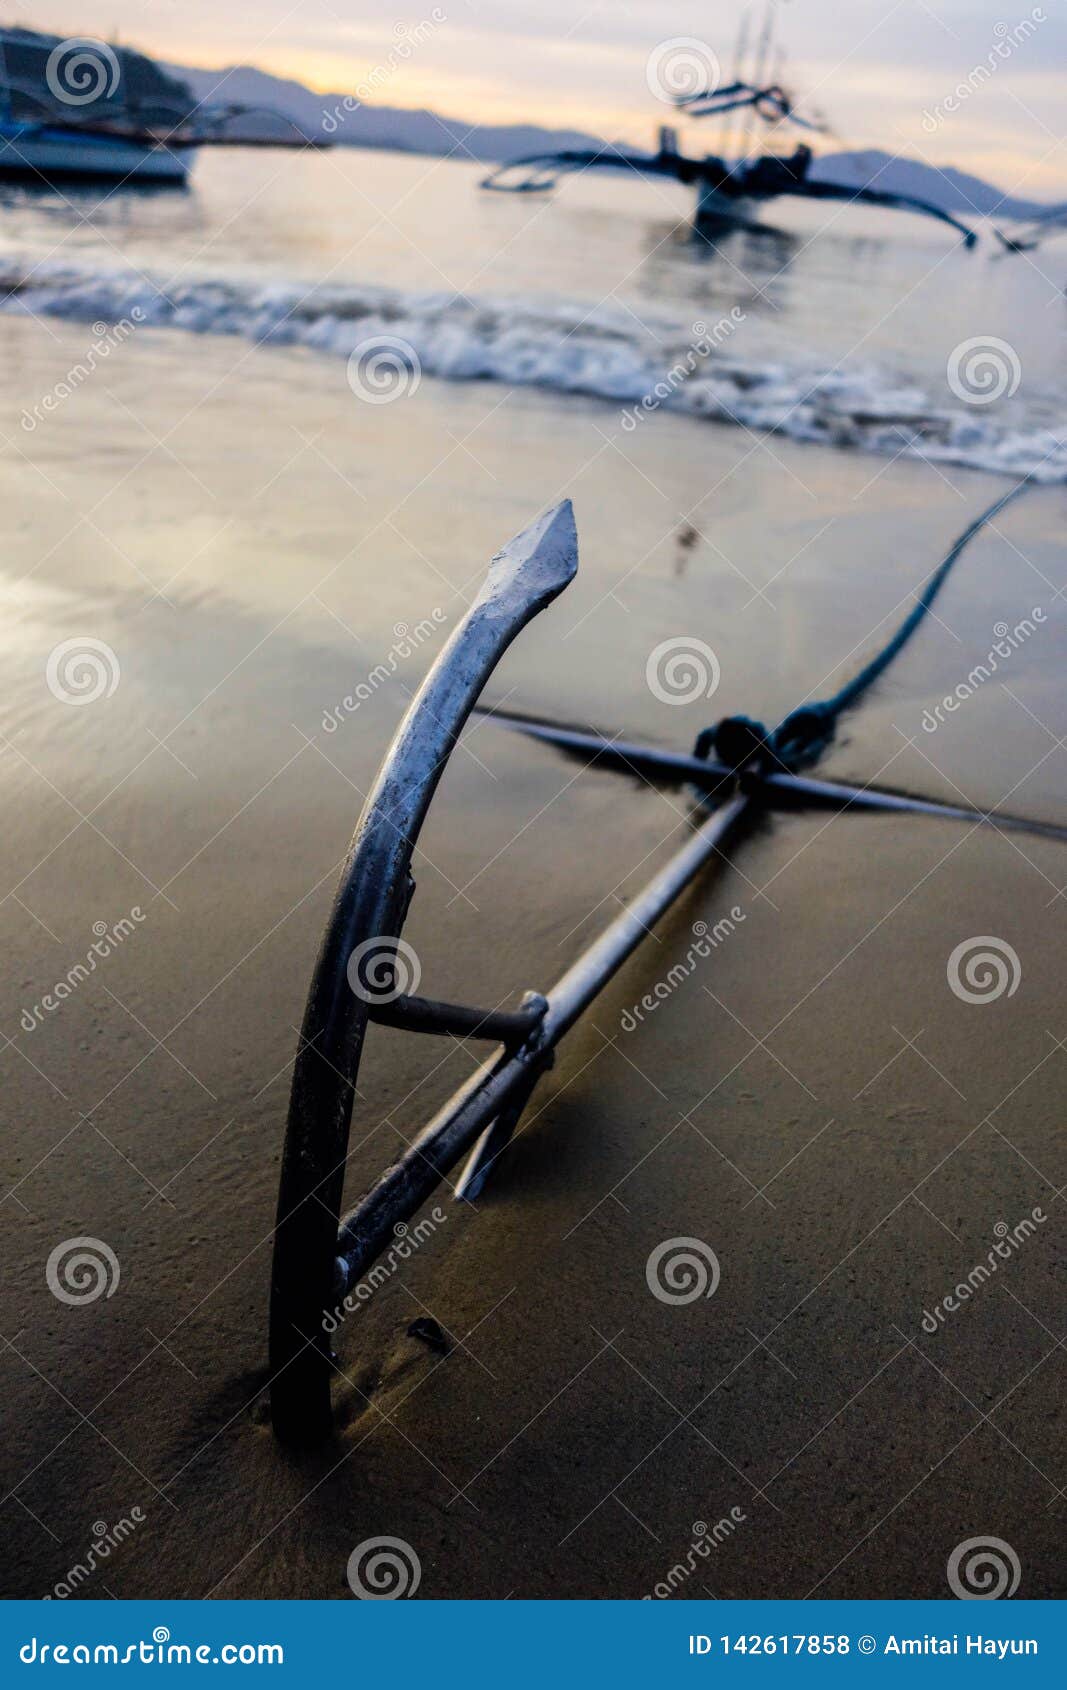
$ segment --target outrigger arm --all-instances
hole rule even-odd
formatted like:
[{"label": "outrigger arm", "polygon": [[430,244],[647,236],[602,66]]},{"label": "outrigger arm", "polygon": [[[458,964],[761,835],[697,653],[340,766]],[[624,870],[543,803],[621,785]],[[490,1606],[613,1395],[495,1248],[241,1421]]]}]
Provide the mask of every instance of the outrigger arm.
[{"label": "outrigger arm", "polygon": [[896,209],[930,217],[955,229],[962,237],[964,246],[971,250],[977,243],[978,235],[959,219],[939,206],[915,196],[889,192],[866,187],[856,187],[817,180],[807,179],[794,185],[786,184],[775,192],[811,199],[869,204],[886,209]]},{"label": "outrigger arm", "polygon": [[499,164],[479,184],[483,190],[502,192],[547,192],[556,185],[561,175],[593,168],[624,170],[644,175],[658,175],[679,178],[677,153],[630,153],[606,144],[603,148],[583,150],[574,149],[531,155]]}]

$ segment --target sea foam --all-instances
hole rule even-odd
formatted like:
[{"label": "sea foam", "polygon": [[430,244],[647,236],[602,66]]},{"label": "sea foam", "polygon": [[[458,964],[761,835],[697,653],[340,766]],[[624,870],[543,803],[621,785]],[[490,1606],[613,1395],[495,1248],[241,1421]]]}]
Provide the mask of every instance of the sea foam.
[{"label": "sea foam", "polygon": [[313,287],[229,277],[195,278],[159,285],[141,272],[25,264],[0,258],[0,305],[7,310],[111,324],[140,311],[141,328],[179,329],[198,334],[229,334],[267,345],[298,345],[343,358],[381,338],[402,342],[422,372],[440,379],[531,386],[608,401],[646,427],[653,411],[667,410],[700,419],[878,455],[905,455],[1053,482],[1067,481],[1067,419],[1030,417],[1016,404],[1009,423],[1000,407],[937,402],[926,390],[876,365],[828,369],[802,357],[752,358],[737,353],[731,339],[702,324],[682,326],[648,315],[639,321],[627,307],[526,297],[488,298],[413,292],[374,286]]}]

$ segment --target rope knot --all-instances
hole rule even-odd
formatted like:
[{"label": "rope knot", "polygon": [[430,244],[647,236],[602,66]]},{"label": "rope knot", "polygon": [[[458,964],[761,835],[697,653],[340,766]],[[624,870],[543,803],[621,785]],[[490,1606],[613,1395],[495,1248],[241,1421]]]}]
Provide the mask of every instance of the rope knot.
[{"label": "rope knot", "polygon": [[716,725],[703,731],[698,737],[694,749],[694,755],[706,760],[713,751],[718,760],[732,770],[740,769],[755,761],[762,765],[768,756],[770,745],[770,735],[764,724],[747,716],[726,717]]},{"label": "rope knot", "polygon": [[792,771],[819,756],[833,737],[837,714],[830,705],[817,703],[794,710],[777,729],[771,731],[760,721],[741,715],[726,718],[698,735],[693,755],[705,760],[713,756],[730,770],[739,771],[754,765],[762,774],[778,770]]},{"label": "rope knot", "polygon": [[790,713],[776,730],[772,739],[772,751],[775,762],[791,771],[810,761],[816,760],[828,746],[834,735],[838,713],[831,702],[818,702],[802,706]]}]

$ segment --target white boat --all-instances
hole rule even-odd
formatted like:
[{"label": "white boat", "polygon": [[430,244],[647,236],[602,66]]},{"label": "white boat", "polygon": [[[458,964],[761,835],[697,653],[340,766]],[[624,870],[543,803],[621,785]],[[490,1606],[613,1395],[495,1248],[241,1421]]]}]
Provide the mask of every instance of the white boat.
[{"label": "white boat", "polygon": [[[0,28],[0,180],[17,179],[29,184],[86,183],[182,186],[187,180],[197,149],[203,145],[251,145],[317,147],[330,144],[305,134],[284,114],[242,104],[196,100],[189,85],[138,51],[91,38],[63,38],[17,27]],[[267,129],[239,132],[232,125],[255,114],[268,118]]]},{"label": "white boat", "polygon": [[187,123],[196,103],[187,85],[136,51],[90,38],[65,38],[17,27],[0,28],[0,180],[15,179],[44,186],[55,182],[184,184],[194,155]]},{"label": "white boat", "polygon": [[147,142],[76,126],[0,120],[0,180],[10,178],[42,182],[129,182],[181,185],[186,181],[195,152],[190,146],[176,150],[160,142]]}]

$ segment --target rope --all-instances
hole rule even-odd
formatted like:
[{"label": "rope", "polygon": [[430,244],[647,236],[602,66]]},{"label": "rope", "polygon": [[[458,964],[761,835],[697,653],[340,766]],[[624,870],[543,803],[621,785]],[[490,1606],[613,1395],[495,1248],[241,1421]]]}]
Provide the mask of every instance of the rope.
[{"label": "rope", "polygon": [[1034,482],[1028,475],[985,509],[958,537],[925,586],[914,607],[884,647],[862,668],[858,675],[829,699],[799,706],[773,731],[757,720],[742,715],[728,717],[701,732],[694,747],[694,756],[707,759],[711,754],[734,770],[755,763],[762,772],[781,771],[791,773],[817,760],[832,742],[839,718],[875,683],[909,640],[928,613],[953,566],[971,541]]},{"label": "rope", "polygon": [[790,97],[778,82],[759,88],[744,81],[737,80],[728,85],[676,97],[675,103],[686,116],[693,118],[724,115],[739,109],[751,109],[769,125],[788,120],[800,127],[822,133],[827,132],[827,126],[823,120],[803,117],[797,112]]}]

